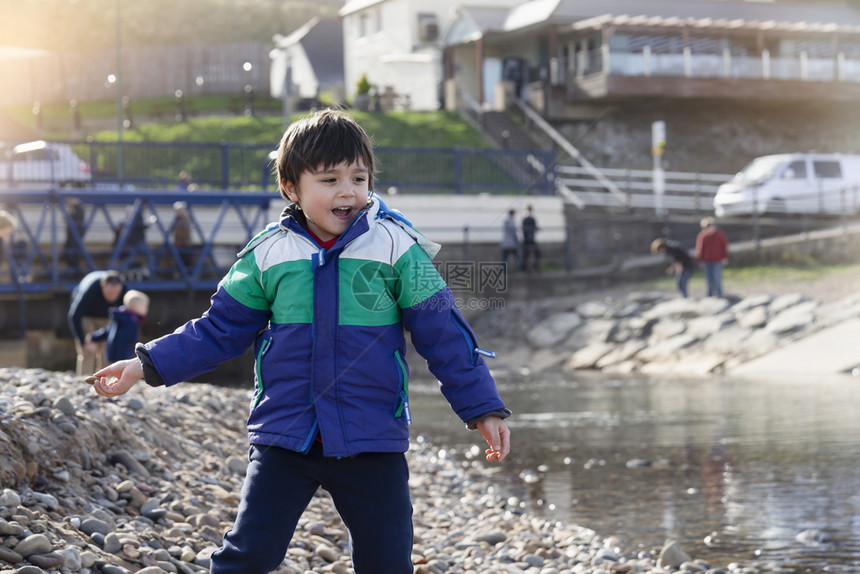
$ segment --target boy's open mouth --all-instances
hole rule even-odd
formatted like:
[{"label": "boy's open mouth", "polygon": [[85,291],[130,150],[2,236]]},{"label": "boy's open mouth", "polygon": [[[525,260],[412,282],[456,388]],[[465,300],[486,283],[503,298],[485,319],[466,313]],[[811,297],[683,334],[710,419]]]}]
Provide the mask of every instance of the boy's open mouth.
[{"label": "boy's open mouth", "polygon": [[353,209],[349,207],[339,207],[333,209],[332,212],[335,216],[341,218],[345,218],[349,217]]}]

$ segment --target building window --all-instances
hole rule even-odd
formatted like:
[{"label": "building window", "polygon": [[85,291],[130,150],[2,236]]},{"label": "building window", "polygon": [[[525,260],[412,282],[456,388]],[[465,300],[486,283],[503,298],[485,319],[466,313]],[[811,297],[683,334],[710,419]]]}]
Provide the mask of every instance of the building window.
[{"label": "building window", "polygon": [[435,14],[425,13],[418,13],[418,37],[421,42],[435,42],[439,37],[439,25],[437,17]]},{"label": "building window", "polygon": [[371,9],[363,12],[358,15],[358,33],[359,37],[366,37],[380,32],[382,28],[382,20],[381,11],[377,9]]}]

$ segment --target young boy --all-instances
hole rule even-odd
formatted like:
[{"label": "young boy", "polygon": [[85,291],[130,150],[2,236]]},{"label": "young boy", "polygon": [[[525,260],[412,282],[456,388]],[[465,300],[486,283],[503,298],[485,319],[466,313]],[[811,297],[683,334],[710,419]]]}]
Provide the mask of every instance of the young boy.
[{"label": "young boy", "polygon": [[86,343],[91,351],[96,351],[96,345],[102,342],[106,343],[105,357],[108,363],[135,357],[135,345],[139,339],[140,327],[148,314],[149,298],[145,293],[135,290],[128,290],[123,299],[123,305],[110,309],[110,321],[107,326],[92,332],[86,335]]},{"label": "young boy", "polygon": [[219,285],[208,311],[165,337],[136,347],[137,359],[118,362],[96,373],[95,391],[109,397],[125,393],[143,376],[149,385],[172,385],[202,373],[239,354],[253,343],[256,356],[255,389],[248,420],[250,460],[236,521],[211,561],[211,574],[261,574],[278,568],[302,513],[319,487],[327,489],[350,534],[354,569],[361,574],[411,574],[412,524],[406,460],[410,418],[404,329],[409,330],[415,347],[427,360],[453,410],[471,428],[477,428],[488,444],[487,460],[502,461],[510,450],[509,431],[503,420],[510,415],[498,393],[473,333],[456,307],[452,294],[430,261],[440,247],[418,233],[398,212],[391,211],[371,192],[375,161],[368,136],[348,115],[326,109],[290,126],[280,142],[276,167],[282,196],[290,202],[277,224],[271,224],[239,253],[239,259]]}]

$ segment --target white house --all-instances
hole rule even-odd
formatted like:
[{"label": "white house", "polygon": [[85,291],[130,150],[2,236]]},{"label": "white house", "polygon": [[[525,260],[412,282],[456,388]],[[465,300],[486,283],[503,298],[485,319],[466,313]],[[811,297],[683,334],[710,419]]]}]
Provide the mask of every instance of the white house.
[{"label": "white house", "polygon": [[287,36],[276,35],[274,39],[275,47],[271,52],[270,81],[270,94],[277,98],[283,98],[285,90],[295,99],[315,100],[322,91],[335,91],[336,100],[342,98],[344,86],[343,69],[343,38],[340,19],[322,19],[317,16]]},{"label": "white house", "polygon": [[[340,11],[343,27],[344,76],[347,99],[352,100],[355,96],[359,79],[366,74],[369,81],[382,94],[389,88],[397,95],[398,106],[418,110],[438,110],[442,99],[444,74],[441,42],[445,31],[455,16],[455,8],[462,4],[462,0],[437,0],[431,3],[418,0],[348,0]],[[470,0],[470,6],[513,7],[523,0]]]}]

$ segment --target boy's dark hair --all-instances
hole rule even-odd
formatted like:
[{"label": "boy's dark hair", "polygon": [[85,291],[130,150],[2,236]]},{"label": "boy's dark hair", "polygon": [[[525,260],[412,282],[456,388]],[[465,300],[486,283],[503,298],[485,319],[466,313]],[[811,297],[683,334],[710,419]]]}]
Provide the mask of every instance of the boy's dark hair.
[{"label": "boy's dark hair", "polygon": [[297,186],[301,174],[306,171],[313,173],[320,167],[328,168],[345,161],[351,163],[360,160],[368,170],[368,188],[373,190],[374,161],[372,145],[366,132],[347,114],[339,110],[325,109],[292,124],[286,131],[279,144],[276,165],[280,194],[289,201],[282,183],[287,182]]}]

